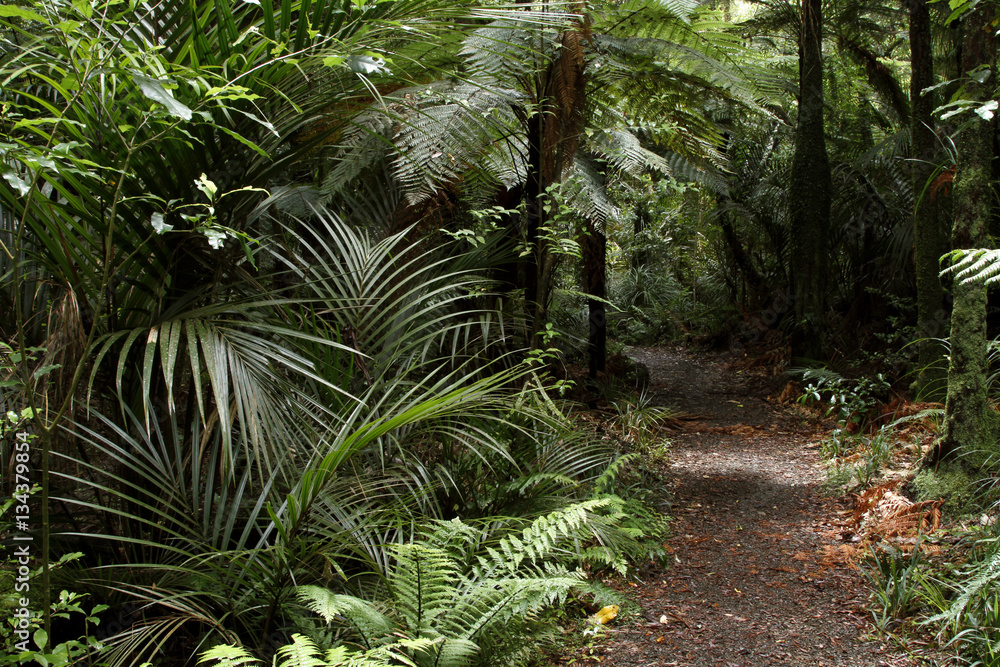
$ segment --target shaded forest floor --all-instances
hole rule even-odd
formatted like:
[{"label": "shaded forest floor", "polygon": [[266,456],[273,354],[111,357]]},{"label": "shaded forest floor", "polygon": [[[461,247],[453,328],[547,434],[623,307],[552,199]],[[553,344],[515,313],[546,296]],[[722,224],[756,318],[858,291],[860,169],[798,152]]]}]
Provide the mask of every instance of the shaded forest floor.
[{"label": "shaded forest floor", "polygon": [[641,607],[641,615],[627,615],[603,628],[605,637],[556,659],[555,664],[718,666],[808,665],[812,667],[911,666],[933,664],[908,655],[897,647],[876,637],[869,621],[868,592],[857,564],[857,539],[850,528],[850,501],[826,493],[818,448],[822,427],[773,400],[781,390],[780,381],[730,363],[734,359],[669,348],[632,348],[628,354],[649,369],[653,404],[672,407],[695,417],[671,436],[670,458],[659,479],[671,501],[673,530],[665,545],[672,563],[640,571],[629,596]]}]

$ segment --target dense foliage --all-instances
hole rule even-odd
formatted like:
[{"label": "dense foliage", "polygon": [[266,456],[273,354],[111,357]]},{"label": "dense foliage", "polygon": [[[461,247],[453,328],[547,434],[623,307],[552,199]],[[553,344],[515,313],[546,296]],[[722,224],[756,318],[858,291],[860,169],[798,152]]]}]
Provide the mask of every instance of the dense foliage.
[{"label": "dense foliage", "polygon": [[[624,482],[655,449],[641,399],[621,398],[615,423],[589,430],[570,401],[620,391],[620,343],[705,342],[805,367],[813,400],[833,399],[845,424],[827,450],[864,449],[866,462],[845,473],[851,482],[870,483],[887,457],[887,431],[865,430],[869,414],[891,388],[947,401],[941,439],[914,484],[929,496],[947,488],[975,509],[996,499],[973,492],[979,479],[996,477],[996,411],[988,398],[992,326],[984,280],[998,273],[989,230],[995,225],[995,7],[985,2],[899,6],[862,0],[753,3],[646,0],[583,4],[441,2],[437,0],[24,1],[0,5],[0,392],[5,540],[32,536],[30,564],[8,561],[0,585],[6,607],[33,610],[1,628],[13,661],[41,655],[49,664],[186,664],[199,656],[218,664],[492,664],[519,661],[545,632],[545,613],[572,600],[607,596],[586,574],[627,569],[652,556],[665,524],[648,489]],[[994,646],[996,620],[977,645],[961,627],[963,619],[994,619],[995,552],[980,546],[983,557],[942,599],[940,616],[959,646]],[[941,278],[936,261],[948,252],[957,265]],[[904,572],[908,564],[890,559],[880,571]]]}]

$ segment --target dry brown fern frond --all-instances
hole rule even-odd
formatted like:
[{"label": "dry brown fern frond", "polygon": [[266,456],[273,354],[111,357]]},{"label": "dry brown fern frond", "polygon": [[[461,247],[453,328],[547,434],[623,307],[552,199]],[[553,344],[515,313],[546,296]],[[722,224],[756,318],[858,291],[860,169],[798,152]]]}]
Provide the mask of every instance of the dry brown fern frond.
[{"label": "dry brown fern frond", "polygon": [[899,484],[901,480],[894,480],[883,484],[867,489],[858,494],[854,494],[855,504],[855,508],[852,517],[852,521],[856,527],[860,526],[862,519],[878,505],[884,495],[890,491],[894,491]]}]

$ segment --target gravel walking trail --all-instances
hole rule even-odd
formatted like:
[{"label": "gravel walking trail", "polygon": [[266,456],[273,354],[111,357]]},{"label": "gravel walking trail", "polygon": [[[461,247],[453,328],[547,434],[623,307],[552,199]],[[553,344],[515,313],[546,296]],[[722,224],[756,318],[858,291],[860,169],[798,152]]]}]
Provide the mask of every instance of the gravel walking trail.
[{"label": "gravel walking trail", "polygon": [[646,617],[609,627],[610,639],[563,659],[564,663],[622,666],[745,666],[790,665],[816,667],[900,667],[927,664],[874,637],[862,575],[855,565],[857,544],[849,523],[849,503],[823,491],[816,427],[768,399],[767,390],[775,393],[776,382],[753,372],[733,370],[726,357],[706,355],[673,348],[631,348],[629,355],[649,368],[653,403],[678,409],[696,417],[671,436],[671,462],[662,481],[672,498],[673,532],[665,545],[673,560],[667,567],[642,570],[633,591]]}]

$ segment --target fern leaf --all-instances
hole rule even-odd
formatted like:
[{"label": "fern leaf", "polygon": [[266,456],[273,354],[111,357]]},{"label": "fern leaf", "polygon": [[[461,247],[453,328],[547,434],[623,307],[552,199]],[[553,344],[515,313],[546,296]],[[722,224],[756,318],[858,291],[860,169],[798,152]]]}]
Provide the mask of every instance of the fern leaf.
[{"label": "fern leaf", "polygon": [[417,638],[424,636],[434,638],[441,634],[435,629],[436,620],[452,605],[455,595],[455,585],[460,579],[460,572],[454,560],[445,550],[421,544],[409,544],[395,546],[393,551],[397,559],[396,565],[389,577],[389,583],[400,611],[410,632]]},{"label": "fern leaf", "polygon": [[953,273],[957,279],[965,283],[980,282],[991,284],[1000,281],[1000,249],[956,249],[944,256],[941,261],[949,260],[952,264],[941,271],[942,276]]},{"label": "fern leaf", "polygon": [[467,639],[455,638],[448,638],[443,641],[438,650],[436,664],[441,666],[456,667],[462,667],[473,664],[480,651],[480,647],[474,642]]},{"label": "fern leaf", "polygon": [[326,662],[319,656],[319,650],[313,641],[302,635],[297,633],[292,635],[292,643],[277,649],[277,656],[281,659],[278,667],[326,667]]},{"label": "fern leaf", "polygon": [[261,665],[262,663],[252,656],[247,650],[242,647],[230,645],[218,645],[204,652],[198,660],[198,664],[207,663],[211,663],[211,667],[245,667]]},{"label": "fern leaf", "polygon": [[374,609],[370,602],[352,596],[336,594],[322,587],[308,585],[297,587],[296,592],[297,597],[307,608],[320,616],[328,623],[332,623],[340,616],[346,618],[359,634],[363,644],[370,648],[390,636],[396,629],[396,625],[391,619]]}]

